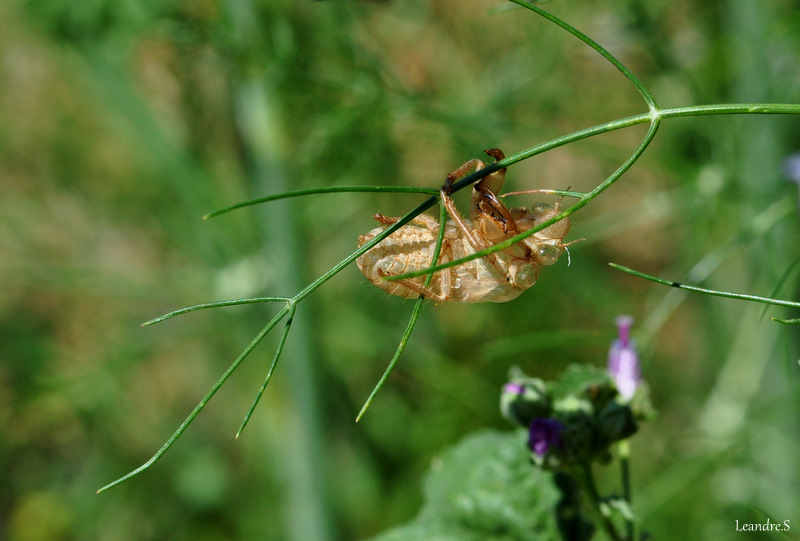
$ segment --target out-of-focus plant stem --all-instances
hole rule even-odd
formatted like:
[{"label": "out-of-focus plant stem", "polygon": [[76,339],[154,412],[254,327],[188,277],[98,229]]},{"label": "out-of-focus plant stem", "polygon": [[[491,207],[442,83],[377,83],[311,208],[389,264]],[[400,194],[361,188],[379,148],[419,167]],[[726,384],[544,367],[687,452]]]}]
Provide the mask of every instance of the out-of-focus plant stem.
[{"label": "out-of-focus plant stem", "polygon": [[[311,352],[312,336],[303,317],[297,316],[293,325],[292,362],[286,365],[291,389],[290,397],[295,415],[286,425],[285,444],[287,471],[289,530],[292,539],[299,541],[325,541],[331,538],[325,484],[322,423],[320,418],[319,395]],[[255,193],[266,191],[268,187],[282,191],[287,190],[286,173],[282,168],[280,159],[281,121],[271,100],[270,88],[262,76],[254,76],[250,80],[242,81],[234,91],[239,132],[246,155],[251,182]],[[304,263],[297,247],[304,245],[301,239],[301,224],[292,215],[289,201],[285,206],[276,206],[264,220],[270,258],[283,262],[285,280],[281,287],[299,290],[304,281],[302,274]]]},{"label": "out-of-focus plant stem", "polygon": [[[293,362],[286,364],[291,392],[286,397],[292,402],[290,419],[286,422],[283,436],[286,470],[288,539],[299,541],[327,541],[332,539],[326,484],[325,459],[317,380],[312,360],[313,336],[308,330],[308,320],[298,313],[292,324],[292,338],[289,344]],[[264,66],[253,66],[248,70],[243,70],[233,89],[236,128],[241,142],[245,163],[253,193],[289,190],[283,152],[285,139],[278,95]],[[305,262],[298,248],[304,246],[302,224],[293,212],[294,200],[281,205],[276,205],[263,221],[265,246],[271,261],[282,262],[280,276],[284,277],[280,287],[290,290],[299,290],[305,282]],[[231,26],[242,50],[253,47],[250,43],[260,43],[253,34],[264,32],[250,15],[255,12],[255,6],[247,0],[240,0],[231,12]],[[257,58],[265,51],[248,51]]]}]

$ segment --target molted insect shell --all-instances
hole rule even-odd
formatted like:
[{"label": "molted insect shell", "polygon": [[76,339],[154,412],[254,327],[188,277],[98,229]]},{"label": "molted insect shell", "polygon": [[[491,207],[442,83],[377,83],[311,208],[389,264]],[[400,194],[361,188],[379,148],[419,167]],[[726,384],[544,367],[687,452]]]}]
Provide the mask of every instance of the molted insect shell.
[{"label": "molted insect shell", "polygon": [[[534,234],[537,237],[541,239],[562,239],[568,234],[570,227],[570,222],[569,218],[565,218],[553,224]],[[545,203],[540,202],[533,205],[532,212],[534,219],[534,226],[551,219],[560,213],[560,210]]]},{"label": "molted insect shell", "polygon": [[551,265],[555,263],[562,254],[565,248],[548,244],[539,245],[537,252],[539,259],[543,265]]},{"label": "molted insect shell", "polygon": [[[451,301],[466,302],[505,302],[513,299],[535,284],[544,266],[555,263],[570,243],[561,242],[570,229],[570,219],[565,218],[512,245],[488,255],[436,272],[427,286],[422,276],[398,278],[403,275],[427,269],[434,265],[462,259],[538,226],[558,215],[560,209],[540,202],[530,210],[523,207],[508,209],[497,196],[505,176],[505,168],[492,173],[474,185],[469,220],[462,218],[449,194],[452,182],[473,167],[477,171],[485,166],[480,160],[470,160],[448,175],[447,182],[440,192],[441,200],[451,219],[447,223],[438,261],[433,261],[439,226],[437,221],[424,213],[383,240],[356,260],[357,265],[368,280],[390,294],[407,298],[426,297],[439,302]],[[376,220],[384,225],[359,237],[359,247],[370,241],[399,219],[376,215]],[[497,160],[503,159],[503,153],[496,148],[486,152]]]}]

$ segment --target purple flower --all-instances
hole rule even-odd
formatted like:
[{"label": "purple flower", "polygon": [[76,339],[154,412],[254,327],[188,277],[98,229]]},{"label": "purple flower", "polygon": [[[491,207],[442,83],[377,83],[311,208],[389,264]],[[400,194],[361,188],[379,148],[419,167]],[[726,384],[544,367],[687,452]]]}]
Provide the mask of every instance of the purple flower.
[{"label": "purple flower", "polygon": [[626,400],[631,400],[640,381],[639,363],[634,341],[630,340],[630,329],[633,323],[633,318],[629,316],[619,316],[615,321],[618,328],[619,338],[612,343],[608,358],[608,372],[612,377],[621,396]]},{"label": "purple flower", "polygon": [[525,393],[525,389],[522,385],[510,382],[505,384],[503,388],[503,392],[512,394],[521,395]]},{"label": "purple flower", "polygon": [[528,444],[532,451],[539,457],[543,457],[547,454],[551,447],[562,447],[562,442],[561,433],[563,429],[563,425],[559,422],[548,418],[536,418],[531,423],[529,429],[529,437]]}]

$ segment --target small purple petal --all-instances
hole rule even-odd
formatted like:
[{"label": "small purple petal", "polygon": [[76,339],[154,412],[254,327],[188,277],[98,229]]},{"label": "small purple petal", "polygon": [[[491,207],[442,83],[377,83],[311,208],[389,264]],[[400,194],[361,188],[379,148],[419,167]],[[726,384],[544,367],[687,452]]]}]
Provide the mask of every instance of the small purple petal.
[{"label": "small purple petal", "polygon": [[503,388],[503,392],[511,393],[514,394],[521,395],[525,392],[525,388],[521,385],[513,383],[506,383]]},{"label": "small purple petal", "polygon": [[618,329],[619,339],[623,346],[627,346],[629,342],[630,332],[634,320],[632,316],[620,316],[615,319],[615,323]]},{"label": "small purple petal", "polygon": [[532,421],[529,428],[529,438],[528,445],[535,454],[540,457],[544,457],[551,447],[562,447],[561,431],[563,430],[563,425],[557,421],[545,418],[537,418]]},{"label": "small purple petal", "polygon": [[640,381],[639,363],[634,341],[630,340],[630,329],[633,323],[633,318],[629,316],[621,316],[616,319],[619,334],[619,338],[613,342],[609,352],[608,361],[608,371],[614,380],[620,395],[626,400],[631,400]]}]

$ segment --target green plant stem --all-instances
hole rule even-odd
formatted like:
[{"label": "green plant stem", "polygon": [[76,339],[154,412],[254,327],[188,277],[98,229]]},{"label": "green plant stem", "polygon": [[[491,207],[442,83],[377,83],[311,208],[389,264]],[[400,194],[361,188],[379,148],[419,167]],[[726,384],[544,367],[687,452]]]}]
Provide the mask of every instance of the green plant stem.
[{"label": "green plant stem", "polygon": [[96,493],[102,493],[146,470],[158,461],[183,433],[221,387],[250,353],[256,347],[278,322],[292,310],[292,303],[288,303],[258,334],[225,371],[222,375],[206,394],[174,433],[156,453],[152,458],[131,472],[99,489]]},{"label": "green plant stem", "polygon": [[203,216],[203,220],[207,220],[234,210],[258,204],[289,198],[320,194],[343,193],[403,193],[437,195],[438,189],[419,187],[395,186],[333,186],[307,189],[281,193],[257,198],[237,203],[211,212]]},{"label": "green plant stem", "polygon": [[291,299],[287,297],[257,297],[253,298],[239,299],[234,300],[220,301],[195,305],[179,309],[142,323],[141,326],[147,326],[162,322],[170,318],[187,313],[203,309],[254,303],[269,302],[289,302]]},{"label": "green plant stem", "polygon": [[513,2],[535,13],[560,27],[579,39],[597,52],[616,68],[630,81],[643,97],[647,103],[650,110],[653,111],[658,109],[654,98],[641,81],[625,66],[608,51],[595,41],[566,22],[551,14],[527,0],[510,0]]},{"label": "green plant stem", "polygon": [[594,511],[599,517],[604,529],[610,538],[614,541],[623,541],[623,539],[617,530],[607,513],[602,509],[603,503],[596,486],[590,463],[581,464],[580,468],[583,478],[583,484],[589,495]]},{"label": "green plant stem", "polygon": [[272,362],[263,382],[250,408],[246,414],[239,428],[236,433],[235,438],[238,438],[246,426],[254,411],[265,391],[267,386],[271,379],[283,350],[292,324],[296,305],[292,304],[289,311],[287,320],[278,346],[276,349]]},{"label": "green plant stem", "polygon": [[[617,446],[620,465],[620,471],[623,497],[632,512],[632,495],[630,475],[630,441],[626,439],[618,442]],[[633,541],[635,532],[635,524],[631,517],[624,516],[626,529],[626,540]]]},{"label": "green plant stem", "polygon": [[[465,258],[395,278],[410,278],[434,273],[501,250],[577,211],[616,181],[638,158],[655,135],[660,119],[717,114],[800,114],[800,104],[719,104],[674,108],[637,115],[574,132],[506,158],[464,178],[453,185],[453,191],[458,191],[495,171],[536,155],[578,140],[647,122],[651,123],[646,136],[632,156],[611,176],[575,204],[554,218],[523,234]],[[291,298],[267,297],[198,305],[175,311],[145,323],[145,325],[156,323],[183,313],[210,307],[256,302],[286,301],[287,305],[266,325],[223,374],[176,431],[150,460],[128,474],[98,490],[103,492],[148,469],[167,451],[241,363],[279,321],[293,310],[295,305],[384,239],[436,203],[437,197],[429,197],[380,234],[342,260]],[[616,268],[674,287],[720,296],[800,308],[800,303],[706,290],[663,280],[612,264]],[[340,187],[335,189],[321,188],[279,194],[257,200],[261,202],[296,196],[346,191],[406,191],[393,188],[385,190],[366,189],[375,187]],[[215,216],[246,205],[238,204],[210,213],[207,217]],[[408,328],[400,346],[404,347],[411,332]],[[411,330],[417,317],[412,313]],[[782,322],[793,323],[797,321],[775,319]],[[413,193],[433,193],[430,189],[425,192],[417,191]]]},{"label": "green plant stem", "polygon": [[[434,273],[489,254],[505,248],[529,235],[550,225],[580,209],[616,181],[638,158],[655,135],[660,119],[715,114],[800,114],[800,104],[719,104],[668,109],[633,116],[577,131],[511,156],[464,178],[453,185],[453,191],[458,191],[495,171],[541,153],[581,139],[640,124],[650,122],[650,127],[643,141],[634,153],[616,172],[579,201],[554,218],[523,234],[465,258],[402,276],[408,278]],[[103,492],[145,470],[158,460],[172,445],[205,406],[224,382],[275,325],[292,311],[294,306],[381,241],[436,203],[437,197],[429,197],[376,237],[353,252],[288,300],[286,305],[254,339],[225,372],[173,435],[150,460],[132,472],[102,488],[97,492]],[[765,298],[704,290],[682,285],[684,289],[766,303]],[[282,198],[330,192],[325,187],[271,196],[261,200],[274,200]],[[146,323],[151,324],[182,313],[213,306],[218,303],[210,303],[176,311]],[[787,301],[775,301],[770,303],[797,308],[800,304]],[[676,287],[682,287],[677,283],[650,277],[655,281]],[[219,306],[248,302],[248,300],[222,301]],[[233,206],[209,214],[215,216],[227,210],[241,207]],[[362,191],[360,187],[338,189],[342,191]],[[252,302],[267,302],[265,297],[260,301],[251,298]],[[782,320],[790,324],[794,320]]]},{"label": "green plant stem", "polygon": [[762,303],[781,306],[800,308],[800,302],[789,301],[764,297],[753,295],[728,292],[708,289],[687,285],[681,283],[660,278],[614,263],[609,263],[610,266],[616,269],[633,275],[642,278],[653,281],[660,284],[709,295],[721,297]]},{"label": "green plant stem", "polygon": [[[583,207],[613,184],[642,154],[654,136],[661,119],[705,115],[730,114],[800,114],[800,104],[715,104],[658,110],[613,121],[574,132],[508,157],[480,171],[480,173],[490,172],[507,167],[536,155],[579,140],[624,128],[650,122],[650,127],[641,144],[629,159],[612,175],[590,192],[584,195],[582,199],[553,218],[521,234],[493,246],[460,259],[454,260],[431,268],[396,276],[386,277],[386,280],[408,279],[459,265],[504,249],[568,216]],[[454,185],[454,192],[477,180],[477,175],[471,175]]]},{"label": "green plant stem", "polygon": [[[427,275],[426,283],[430,283],[433,273],[501,250],[570,215],[587,204],[615,182],[639,158],[654,136],[662,119],[715,114],[800,114],[800,104],[728,104],[659,109],[653,97],[642,83],[620,62],[596,42],[570,25],[525,0],[512,0],[564,29],[594,49],[629,79],[646,101],[650,112],[606,123],[569,134],[516,154],[465,177],[453,185],[452,191],[457,191],[496,171],[541,153],[585,138],[644,123],[650,123],[648,131],[638,149],[611,176],[589,193],[581,195],[579,201],[552,219],[525,233],[465,258],[394,278],[399,279]],[[422,188],[366,186],[362,187],[333,187],[294,191],[264,197],[233,205],[208,214],[205,219],[242,207],[285,198],[316,194],[350,192],[377,192],[420,193],[432,195],[381,233],[338,263],[291,298],[273,297],[203,304],[175,311],[145,323],[145,325],[156,323],[177,315],[205,308],[253,302],[286,302],[284,308],[265,326],[222,375],[175,432],[151,459],[135,470],[97,491],[103,492],[145,470],[157,461],[173,444],[235,370],[281,319],[295,312],[295,305],[384,239],[436,203],[437,190]],[[393,359],[359,415],[359,419],[403,351],[416,322],[423,299],[418,299],[406,331]],[[664,284],[710,294],[795,307],[800,304],[751,296],[709,291],[662,280],[638,274]],[[288,322],[282,340],[267,377],[268,383],[289,328]],[[437,255],[431,263],[437,262],[444,229],[442,225],[436,248]],[[263,390],[260,390],[255,402],[245,419],[245,425]],[[795,320],[781,320],[788,323]]]}]

